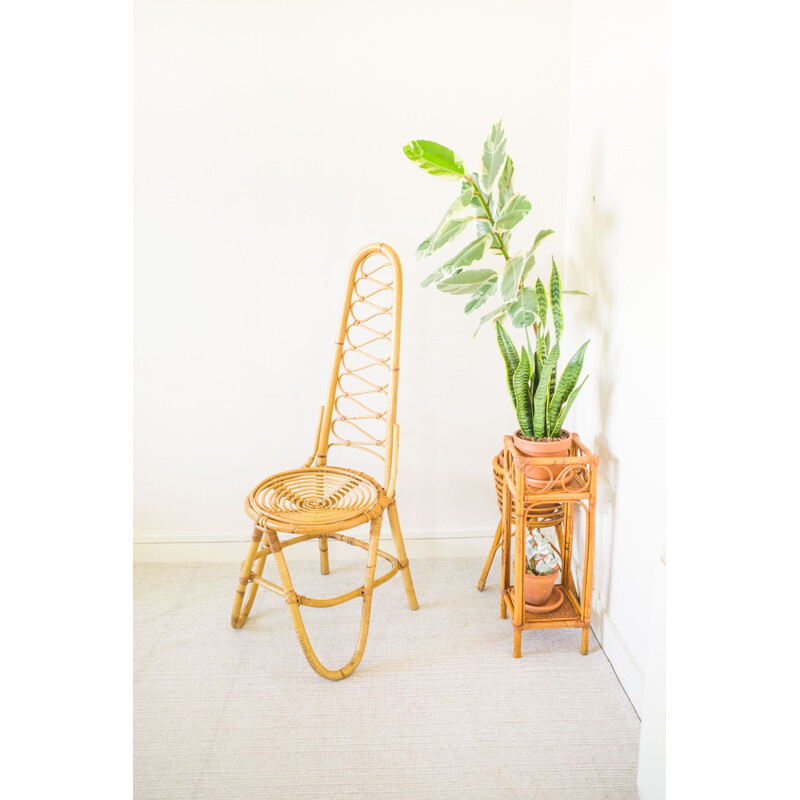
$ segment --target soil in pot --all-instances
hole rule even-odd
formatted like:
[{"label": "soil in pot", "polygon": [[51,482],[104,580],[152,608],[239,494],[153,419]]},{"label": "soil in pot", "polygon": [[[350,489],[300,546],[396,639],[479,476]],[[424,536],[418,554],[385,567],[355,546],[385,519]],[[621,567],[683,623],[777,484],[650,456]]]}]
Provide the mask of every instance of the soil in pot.
[{"label": "soil in pot", "polygon": [[[520,430],[517,430],[513,437],[514,445],[521,455],[538,458],[564,458],[569,457],[572,440],[572,433],[562,429],[560,437],[555,439],[547,439],[533,440],[524,438]],[[522,461],[514,465],[526,473],[528,485],[538,488],[544,488],[555,482],[564,471],[565,467],[557,465],[543,466],[528,466]]]}]

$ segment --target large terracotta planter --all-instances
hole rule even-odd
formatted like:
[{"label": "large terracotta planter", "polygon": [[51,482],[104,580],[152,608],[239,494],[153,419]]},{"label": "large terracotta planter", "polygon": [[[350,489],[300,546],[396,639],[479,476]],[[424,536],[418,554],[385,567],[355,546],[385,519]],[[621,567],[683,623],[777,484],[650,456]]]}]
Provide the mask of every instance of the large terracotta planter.
[{"label": "large terracotta planter", "polygon": [[[534,441],[522,438],[521,430],[517,430],[513,437],[514,445],[521,455],[539,458],[564,458],[569,457],[572,440],[572,433],[567,431],[561,431],[567,434],[565,438],[550,442],[546,441]],[[526,473],[528,485],[538,488],[543,488],[556,481],[565,468],[557,465],[545,466],[526,466],[524,462],[515,464],[515,466]]]},{"label": "large terracotta planter", "polygon": [[560,572],[560,567],[557,567],[555,571],[547,575],[532,575],[525,573],[523,577],[524,579],[523,592],[525,604],[529,605],[538,606],[546,604],[549,599]]}]

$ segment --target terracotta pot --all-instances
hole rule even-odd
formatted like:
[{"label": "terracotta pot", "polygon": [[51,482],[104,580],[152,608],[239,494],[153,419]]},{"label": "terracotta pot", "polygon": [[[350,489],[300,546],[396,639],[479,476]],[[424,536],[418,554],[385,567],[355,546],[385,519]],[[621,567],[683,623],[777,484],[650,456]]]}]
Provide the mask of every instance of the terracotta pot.
[{"label": "terracotta pot", "polygon": [[524,581],[523,589],[524,601],[527,605],[544,605],[549,599],[560,572],[560,567],[557,567],[555,571],[547,575],[530,575],[526,573],[523,575]]},{"label": "terracotta pot", "polygon": [[[513,437],[514,445],[521,455],[540,458],[564,458],[569,457],[572,440],[572,433],[565,431],[568,435],[564,438],[554,442],[540,441],[533,441],[522,437],[521,431],[517,430]],[[559,477],[565,468],[558,465],[526,467],[524,462],[515,464],[516,468],[523,470],[526,474],[528,484],[534,487],[543,488]]]}]

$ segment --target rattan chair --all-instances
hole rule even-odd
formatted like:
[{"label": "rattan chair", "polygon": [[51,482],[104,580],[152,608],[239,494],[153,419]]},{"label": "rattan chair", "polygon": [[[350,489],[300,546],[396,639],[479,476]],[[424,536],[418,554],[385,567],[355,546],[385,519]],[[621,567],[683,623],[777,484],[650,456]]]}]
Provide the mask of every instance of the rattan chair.
[{"label": "rattan chair", "polygon": [[[243,627],[260,586],[285,598],[302,650],[314,671],[326,679],[337,680],[350,676],[364,655],[368,633],[373,590],[400,571],[411,610],[418,607],[399,522],[395,496],[399,428],[396,422],[402,292],[402,271],[397,253],[387,244],[370,244],[358,252],[350,265],[326,403],[322,409],[313,454],[301,468],[275,474],[258,484],[245,500],[245,511],[255,524],[251,543],[242,566],[231,619],[233,628]],[[283,552],[286,547],[311,539],[319,539],[321,573],[329,574],[328,539],[333,539],[367,550],[365,582],[362,586],[331,599],[314,599],[296,593]],[[299,606],[327,608],[358,598],[362,600],[361,622],[356,648],[351,660],[339,670],[322,666],[309,641]],[[329,453],[336,445],[365,451],[384,461],[382,483],[362,471],[329,465]],[[397,555],[391,555],[378,549],[383,513],[387,512]],[[261,577],[268,555],[274,555],[282,587]],[[367,522],[370,526],[368,543],[341,533]],[[390,569],[376,580],[375,573],[378,556],[390,563]],[[277,533],[293,534],[292,538],[281,541]]]}]

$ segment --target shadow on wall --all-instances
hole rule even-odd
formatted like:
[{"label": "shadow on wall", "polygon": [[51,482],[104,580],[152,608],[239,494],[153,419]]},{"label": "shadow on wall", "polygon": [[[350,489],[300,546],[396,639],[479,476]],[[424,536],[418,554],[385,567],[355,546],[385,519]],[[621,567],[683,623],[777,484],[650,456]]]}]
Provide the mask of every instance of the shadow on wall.
[{"label": "shadow on wall", "polygon": [[[597,518],[598,538],[608,544],[595,552],[594,585],[601,589],[603,597],[598,600],[601,612],[611,589],[612,575],[610,554],[613,550],[616,515],[616,491],[619,463],[609,444],[607,429],[614,389],[617,364],[616,353],[611,350],[609,339],[613,310],[613,302],[606,270],[606,252],[609,238],[614,225],[613,213],[603,207],[603,178],[600,167],[602,160],[602,140],[597,140],[593,148],[589,176],[589,188],[585,191],[591,191],[591,202],[581,196],[581,224],[576,227],[576,241],[573,253],[574,263],[569,264],[575,287],[588,292],[592,297],[576,304],[575,318],[590,333],[593,368],[590,383],[596,398],[596,411],[594,437],[589,444],[600,457]],[[583,553],[583,526],[578,526],[575,534],[580,533],[580,548],[576,551]]]}]

